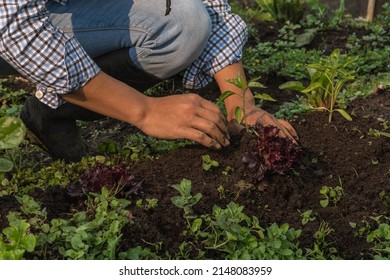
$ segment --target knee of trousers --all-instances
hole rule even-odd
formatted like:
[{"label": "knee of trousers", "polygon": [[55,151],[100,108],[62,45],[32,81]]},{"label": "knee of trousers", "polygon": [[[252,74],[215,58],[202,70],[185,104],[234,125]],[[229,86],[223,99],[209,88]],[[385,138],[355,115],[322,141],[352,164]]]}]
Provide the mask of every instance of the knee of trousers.
[{"label": "knee of trousers", "polygon": [[211,31],[211,19],[202,1],[196,0],[187,0],[175,7],[175,3],[181,3],[179,2],[172,2],[172,11],[168,16],[172,22],[170,25],[170,35],[164,43],[163,34],[161,46],[165,46],[163,68],[165,70],[155,76],[161,79],[166,79],[178,73],[186,68],[200,56],[207,44]]}]

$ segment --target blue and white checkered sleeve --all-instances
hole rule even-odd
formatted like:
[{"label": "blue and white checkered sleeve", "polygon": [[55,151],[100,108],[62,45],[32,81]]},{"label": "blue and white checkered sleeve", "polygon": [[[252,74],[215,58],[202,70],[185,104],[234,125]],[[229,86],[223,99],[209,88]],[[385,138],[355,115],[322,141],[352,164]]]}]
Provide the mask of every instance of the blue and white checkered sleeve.
[{"label": "blue and white checkered sleeve", "polygon": [[199,58],[189,67],[185,70],[183,81],[185,87],[190,88],[198,88],[206,86],[212,79],[215,74],[227,66],[241,60],[242,58],[243,47],[247,40],[248,34],[245,22],[236,14],[231,13],[231,9],[226,0],[203,0],[211,19],[212,25],[212,29],[210,37],[206,46]]},{"label": "blue and white checkered sleeve", "polygon": [[57,107],[63,102],[59,95],[69,93],[82,87],[100,71],[99,67],[95,63],[86,53],[75,38],[69,37],[53,26],[48,20],[49,14],[46,8],[46,0],[15,1],[4,1],[0,8],[0,55],[4,59],[23,75],[33,82],[37,84],[37,89],[36,96],[44,103],[53,108]]}]

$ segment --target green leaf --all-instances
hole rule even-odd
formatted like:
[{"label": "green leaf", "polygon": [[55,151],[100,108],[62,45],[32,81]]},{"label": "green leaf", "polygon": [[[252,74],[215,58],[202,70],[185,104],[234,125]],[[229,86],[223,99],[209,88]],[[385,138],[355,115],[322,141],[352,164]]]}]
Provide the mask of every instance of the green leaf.
[{"label": "green leaf", "polygon": [[329,200],[327,199],[323,199],[325,200],[320,200],[320,205],[324,208],[326,208],[329,204]]},{"label": "green leaf", "polygon": [[36,237],[34,235],[30,234],[23,238],[23,246],[27,252],[33,252],[35,248],[36,244]]},{"label": "green leaf", "polygon": [[258,78],[253,78],[249,80],[248,85],[249,88],[267,88],[264,85],[257,81],[260,80],[260,77],[256,77]]},{"label": "green leaf", "polygon": [[202,224],[202,219],[200,218],[196,218],[198,219],[195,219],[191,227],[191,232],[196,233],[200,228]]},{"label": "green leaf", "polygon": [[305,89],[305,88],[301,82],[297,81],[291,81],[284,83],[278,87],[280,88],[278,89],[285,90],[292,90],[301,91]]},{"label": "green leaf", "polygon": [[217,100],[216,104],[218,105],[218,106],[222,104],[223,101],[224,103],[224,100],[232,95],[237,94],[234,92],[230,91],[226,91],[222,93]]},{"label": "green leaf", "polygon": [[229,84],[230,83],[243,90],[245,89],[245,82],[243,78],[240,73],[239,73],[237,77],[238,78],[232,79],[228,79],[226,80]]},{"label": "green leaf", "polygon": [[226,231],[226,235],[228,240],[231,240],[236,241],[237,239],[237,237],[235,235],[228,231]]},{"label": "green leaf", "polygon": [[262,94],[255,94],[254,97],[256,99],[264,100],[268,101],[272,101],[274,102],[278,100],[276,100],[269,95],[269,94],[264,93]]},{"label": "green leaf", "polygon": [[242,123],[242,108],[238,106],[235,109],[235,117],[238,123]]},{"label": "green leaf", "polygon": [[299,48],[300,47],[310,44],[313,40],[314,39],[317,32],[317,28],[313,28],[311,29],[307,29],[304,33],[297,36],[295,42],[295,46]]},{"label": "green leaf", "polygon": [[303,93],[308,93],[315,90],[319,88],[322,88],[322,84],[318,82],[313,82],[315,83],[311,83],[307,88],[302,90]]},{"label": "green leaf", "polygon": [[352,118],[345,110],[341,109],[336,109],[333,111],[336,111],[340,113],[346,120],[351,121],[352,121]]},{"label": "green leaf", "polygon": [[26,133],[26,129],[23,123],[19,118],[9,117],[1,117],[0,120],[0,150],[5,149],[9,149],[16,148],[24,139]]},{"label": "green leaf", "polygon": [[186,205],[187,200],[180,196],[176,196],[171,198],[171,201],[176,207],[181,208],[185,207]]},{"label": "green leaf", "polygon": [[0,172],[9,172],[13,169],[14,165],[13,162],[5,158],[0,158]]}]

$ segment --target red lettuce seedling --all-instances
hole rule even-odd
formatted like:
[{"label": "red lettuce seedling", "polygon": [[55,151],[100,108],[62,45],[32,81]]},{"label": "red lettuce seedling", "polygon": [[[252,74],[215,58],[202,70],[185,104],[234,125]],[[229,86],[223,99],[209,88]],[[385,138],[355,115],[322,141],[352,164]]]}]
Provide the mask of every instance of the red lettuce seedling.
[{"label": "red lettuce seedling", "polygon": [[128,172],[127,167],[124,163],[114,166],[108,166],[97,162],[93,168],[89,170],[83,175],[80,178],[77,182],[68,186],[68,192],[70,196],[75,197],[79,197],[86,193],[92,192],[99,193],[103,187],[114,190],[118,190],[121,196],[127,197],[133,194],[137,194],[142,185],[142,181],[137,181],[133,175]]},{"label": "red lettuce seedling", "polygon": [[264,126],[260,124],[257,124],[252,127],[257,135],[250,152],[246,153],[243,158],[243,162],[247,165],[248,169],[252,172],[252,177],[258,182],[262,180],[266,172],[268,171],[280,174],[284,174],[291,166],[301,150],[298,144],[294,143],[291,139],[279,136],[279,128],[272,126]]}]

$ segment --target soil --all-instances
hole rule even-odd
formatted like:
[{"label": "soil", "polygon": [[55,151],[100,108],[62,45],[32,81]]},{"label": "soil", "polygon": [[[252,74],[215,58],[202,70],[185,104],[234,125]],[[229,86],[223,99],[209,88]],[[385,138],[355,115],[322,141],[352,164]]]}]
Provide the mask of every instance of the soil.
[{"label": "soil", "polygon": [[[378,118],[390,119],[390,100],[388,94],[357,101],[349,109],[354,112],[354,122],[349,122],[337,115],[331,125],[327,124],[327,114],[315,112],[296,119],[292,122],[298,133],[303,152],[291,171],[283,175],[269,174],[263,182],[252,185],[241,159],[251,145],[248,137],[237,138],[229,148],[222,151],[211,151],[199,146],[182,148],[156,160],[141,162],[131,167],[134,176],[144,179],[143,196],[147,198],[159,198],[159,207],[154,210],[145,211],[138,208],[133,208],[133,214],[140,223],[134,223],[124,235],[123,246],[145,245],[163,240],[165,249],[174,251],[183,239],[181,234],[185,226],[181,217],[183,213],[171,203],[170,198],[178,193],[169,186],[179,183],[183,177],[192,180],[194,194],[199,192],[204,195],[199,204],[194,207],[196,214],[210,213],[214,203],[222,207],[233,200],[244,206],[246,214],[257,216],[264,228],[272,223],[286,223],[295,228],[302,228],[300,213],[311,209],[317,217],[316,221],[303,226],[303,233],[300,240],[303,247],[310,246],[313,240],[313,233],[317,231],[321,220],[328,222],[333,231],[329,240],[342,256],[347,259],[369,258],[369,247],[364,238],[352,238],[356,232],[348,223],[354,222],[362,226],[363,219],[372,222],[369,218],[389,214],[390,208],[380,198],[379,193],[383,191],[390,193],[390,176],[389,172],[390,154],[390,142],[387,137],[373,138],[367,135],[370,128],[381,128]],[[319,190],[323,186],[337,186],[341,178],[345,194],[337,204],[324,208],[319,204],[320,196]],[[220,163],[220,167],[210,172],[203,170],[201,156],[206,154]],[[227,177],[220,174],[228,165],[235,170]],[[226,188],[223,195],[216,190],[221,185]],[[241,187],[243,181],[248,182],[247,186]]]},{"label": "soil", "polygon": [[[142,189],[129,208],[135,221],[124,229],[119,251],[139,245],[146,247],[162,241],[162,251],[177,252],[178,247],[185,238],[182,233],[185,228],[182,210],[173,205],[170,198],[178,194],[170,185],[177,184],[184,178],[192,180],[192,193],[200,192],[203,196],[199,203],[193,207],[196,215],[210,213],[213,205],[225,206],[232,200],[244,206],[246,215],[259,217],[261,226],[266,227],[273,223],[288,223],[290,227],[303,229],[299,240],[302,247],[311,247],[314,239],[313,235],[318,230],[321,221],[327,222],[332,230],[327,240],[337,250],[339,255],[346,259],[371,259],[370,246],[363,237],[354,237],[366,221],[375,226],[374,218],[383,215],[390,216],[390,205],[380,198],[381,191],[390,196],[390,139],[385,137],[376,138],[368,135],[370,129],[382,130],[384,121],[390,121],[390,94],[388,90],[364,99],[359,99],[350,104],[347,111],[353,116],[353,121],[349,122],[336,113],[332,122],[328,124],[328,114],[321,112],[313,112],[297,117],[291,121],[299,136],[299,143],[302,149],[301,155],[291,169],[283,175],[267,173],[265,179],[259,183],[253,182],[242,160],[243,155],[251,148],[252,139],[244,133],[233,138],[229,147],[219,151],[212,150],[196,145],[180,148],[156,159],[128,163],[131,172],[136,178],[144,181]],[[80,207],[80,201],[68,196],[66,189],[51,187],[44,192],[36,192],[33,196],[42,203],[48,212],[49,218],[68,216],[74,207]],[[136,130],[131,126],[111,120],[106,120],[92,123],[83,131],[86,139],[94,148],[99,143],[109,139],[120,142],[122,137]],[[324,186],[338,186],[341,180],[345,194],[337,204],[330,203],[325,209],[320,204],[320,189]],[[18,204],[12,196],[0,197],[0,228],[6,225],[6,215],[9,211],[18,209]],[[135,206],[135,201],[140,198],[158,198],[158,208],[146,210]],[[205,171],[202,167],[202,155],[208,155],[220,165],[211,171]],[[302,226],[300,213],[311,209],[317,219]],[[276,89],[279,82],[272,86],[270,78],[268,84],[271,96],[287,99]],[[201,92],[210,99],[214,99],[215,83]],[[91,136],[91,132],[97,129],[103,131],[98,140]],[[117,126],[115,133],[104,134],[105,128],[109,129]],[[234,170],[226,176],[221,173],[229,166]],[[351,227],[350,222],[358,223],[357,230]],[[226,190],[222,193],[217,190],[220,185]],[[266,109],[272,112],[277,108],[270,107]],[[209,255],[210,258],[219,258],[219,255]]]}]

